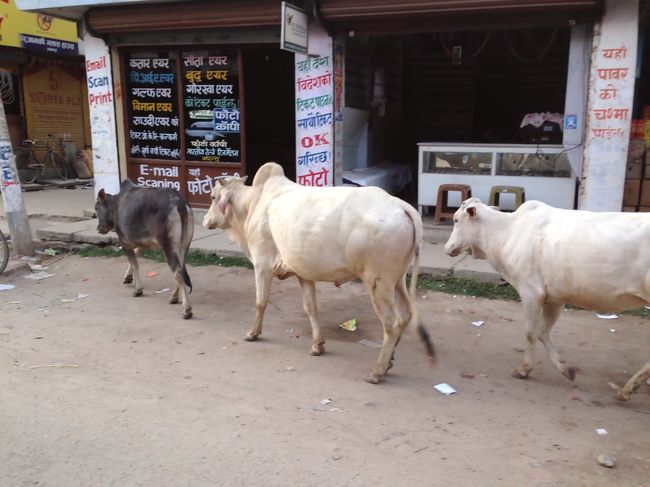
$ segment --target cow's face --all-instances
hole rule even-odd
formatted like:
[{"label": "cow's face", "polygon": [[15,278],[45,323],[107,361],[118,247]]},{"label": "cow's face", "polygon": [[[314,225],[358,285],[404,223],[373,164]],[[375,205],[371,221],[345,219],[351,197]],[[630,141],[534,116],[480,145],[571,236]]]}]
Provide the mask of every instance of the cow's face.
[{"label": "cow's face", "polygon": [[101,234],[105,234],[114,229],[113,213],[114,215],[113,207],[115,203],[115,196],[106,193],[102,187],[99,192],[95,206],[95,210],[98,220],[98,224],[97,231]]},{"label": "cow's face", "polygon": [[243,185],[247,178],[245,175],[243,178],[233,177],[219,180],[219,184],[214,187],[211,193],[212,202],[210,207],[203,219],[202,226],[207,229],[213,229],[218,228],[225,229],[230,228],[233,214],[233,210],[232,206],[234,193],[237,191],[239,186]]},{"label": "cow's face", "polygon": [[445,246],[445,250],[446,254],[454,257],[464,252],[469,254],[476,258],[484,258],[484,253],[479,249],[480,239],[479,233],[480,219],[480,209],[485,206],[476,198],[470,198],[462,203],[460,207],[454,214],[454,228]]}]

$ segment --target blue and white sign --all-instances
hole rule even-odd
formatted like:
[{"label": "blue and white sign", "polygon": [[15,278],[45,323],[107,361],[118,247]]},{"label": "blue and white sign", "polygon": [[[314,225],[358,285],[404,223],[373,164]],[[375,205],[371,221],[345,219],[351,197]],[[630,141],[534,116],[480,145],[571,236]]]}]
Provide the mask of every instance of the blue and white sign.
[{"label": "blue and white sign", "polygon": [[564,129],[567,130],[573,130],[577,129],[578,119],[578,118],[577,114],[569,114],[565,116],[564,125]]}]

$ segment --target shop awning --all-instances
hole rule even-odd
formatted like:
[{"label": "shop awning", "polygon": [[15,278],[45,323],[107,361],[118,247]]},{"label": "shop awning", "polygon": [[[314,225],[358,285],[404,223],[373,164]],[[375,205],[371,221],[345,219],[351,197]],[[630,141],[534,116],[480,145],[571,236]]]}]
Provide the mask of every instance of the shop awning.
[{"label": "shop awning", "polygon": [[280,2],[273,0],[209,0],[207,1],[177,2],[173,3],[124,5],[110,7],[97,7],[89,9],[87,18],[92,30],[99,34],[205,29],[279,26],[281,13]]},{"label": "shop awning", "polygon": [[[520,27],[546,25],[567,25],[594,21],[600,16],[601,0],[408,0],[404,1],[386,0],[321,0],[315,2],[320,12],[321,20],[333,30],[350,31],[410,33],[440,30],[464,30],[487,29],[498,27]],[[189,2],[153,3],[146,2],[134,4],[91,7],[87,14],[91,29],[99,34],[227,28],[280,26],[280,2],[276,0],[201,0]]]},{"label": "shop awning", "polygon": [[320,9],[323,19],[338,30],[353,30],[373,33],[386,32],[405,33],[489,29],[493,28],[546,26],[593,22],[601,16],[602,0],[410,0],[399,2],[392,0],[322,0]]}]

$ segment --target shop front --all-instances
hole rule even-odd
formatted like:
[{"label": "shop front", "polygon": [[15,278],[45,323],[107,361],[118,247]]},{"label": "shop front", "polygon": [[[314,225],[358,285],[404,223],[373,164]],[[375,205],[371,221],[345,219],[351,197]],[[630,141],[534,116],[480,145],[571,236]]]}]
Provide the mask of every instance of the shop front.
[{"label": "shop front", "polygon": [[[588,180],[612,182],[608,195],[622,192],[622,179],[606,179],[626,166],[616,153],[625,150],[630,119],[622,120],[629,99],[617,100],[620,143],[615,150],[585,154],[591,143],[590,120],[611,113],[595,104],[609,85],[593,93],[591,79],[599,73],[597,66],[602,33],[631,32],[638,27],[638,16],[624,16],[638,8],[638,0],[590,0],[535,2],[519,0],[415,0],[411,2],[330,0],[293,2],[309,15],[310,31],[318,32],[322,49],[302,55],[280,50],[280,2],[268,0],[165,2],[138,1],[127,5],[82,3],[86,43],[104,46],[95,62],[106,56],[114,107],[103,112],[93,137],[111,148],[95,152],[114,165],[105,178],[110,182],[128,175],[142,185],[178,188],[195,207],[207,206],[209,191],[220,178],[233,174],[253,175],[261,163],[272,159],[282,164],[288,176],[304,185],[376,184],[424,209],[434,205],[440,184],[468,184],[474,195],[486,200],[492,186],[523,186],[527,199],[536,199],[564,208],[578,208],[602,194]],[[605,45],[605,51],[625,47],[628,64],[636,54],[636,40],[625,38],[626,46]],[[619,94],[630,90],[611,82]],[[106,127],[114,124],[115,136]]]},{"label": "shop front", "polygon": [[[120,49],[123,93],[124,133],[127,164],[126,175],[140,185],[148,187],[168,187],[180,191],[193,207],[209,207],[211,190],[219,179],[234,175],[241,176],[254,172],[265,161],[275,158],[284,165],[289,176],[293,176],[291,101],[289,95],[273,87],[278,79],[291,77],[290,56],[277,50],[254,48],[208,46],[173,48],[157,47]],[[279,71],[268,73],[271,66]],[[255,110],[246,110],[249,105]]]},{"label": "shop front", "polygon": [[[271,7],[270,2],[245,1],[236,5],[195,1],[191,9],[187,4],[161,4],[118,6],[91,8],[85,17],[86,36],[105,46],[113,71],[106,83],[115,86],[114,106],[117,144],[108,159],[119,159],[119,172],[142,186],[174,188],[180,192],[194,208],[209,207],[211,190],[220,179],[233,175],[252,175],[265,161],[274,160],[282,164],[288,177],[295,179],[293,54],[279,49],[279,5]],[[107,141],[111,134],[96,133],[96,140]],[[203,31],[188,31],[189,26]]]},{"label": "shop front", "polygon": [[[0,17],[2,28],[0,39],[0,66],[3,70],[1,83],[12,147],[21,148],[24,139],[36,139],[42,142],[34,146],[34,153],[39,160],[44,159],[47,145],[64,157],[64,142],[71,142],[79,151],[90,145],[90,137],[86,88],[85,70],[75,22],[52,16],[19,11],[14,0],[8,0],[0,3]],[[46,167],[44,174],[48,176],[55,174]],[[19,165],[19,172],[28,170]]]},{"label": "shop front", "polygon": [[[570,9],[559,2],[549,2],[543,12],[521,2],[483,2],[481,9],[474,2],[414,2],[407,6],[378,1],[365,10],[356,2],[322,2],[322,13],[345,53],[345,74],[343,118],[343,179],[353,184],[382,172],[387,187],[398,178],[404,183],[400,195],[425,211],[437,203],[438,188],[445,183],[471,186],[472,194],[487,202],[492,186],[523,186],[527,198],[541,200],[558,207],[573,208],[577,205],[577,181],[580,177],[591,27],[600,14],[599,2],[585,2]],[[503,206],[511,209],[515,199],[502,198]],[[451,195],[450,204],[460,204],[459,193]]]}]

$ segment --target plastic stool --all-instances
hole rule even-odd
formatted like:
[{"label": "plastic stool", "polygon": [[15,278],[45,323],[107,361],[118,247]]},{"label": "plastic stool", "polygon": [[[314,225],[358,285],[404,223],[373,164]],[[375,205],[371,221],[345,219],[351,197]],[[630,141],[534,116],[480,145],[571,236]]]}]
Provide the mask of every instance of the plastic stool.
[{"label": "plastic stool", "polygon": [[453,191],[461,193],[461,201],[464,201],[472,196],[470,185],[456,184],[444,184],[439,186],[437,196],[437,202],[434,217],[434,224],[439,224],[441,219],[452,219],[457,208],[450,208],[448,205],[448,193]]},{"label": "plastic stool", "polygon": [[515,210],[525,202],[525,190],[523,187],[515,186],[493,186],[490,191],[489,202],[489,206],[499,206],[499,199],[501,194],[504,193],[515,194]]}]

